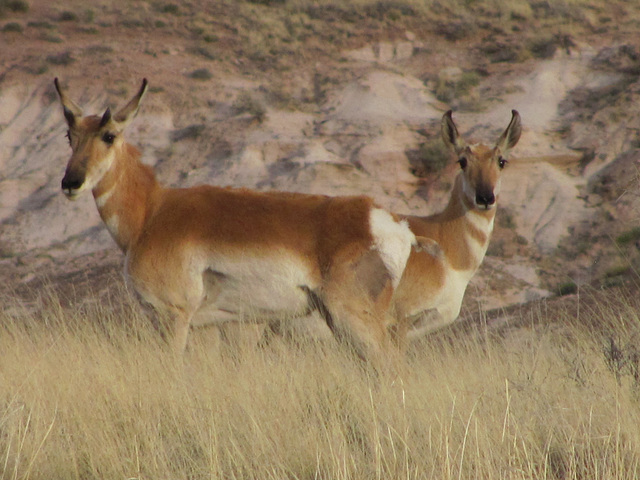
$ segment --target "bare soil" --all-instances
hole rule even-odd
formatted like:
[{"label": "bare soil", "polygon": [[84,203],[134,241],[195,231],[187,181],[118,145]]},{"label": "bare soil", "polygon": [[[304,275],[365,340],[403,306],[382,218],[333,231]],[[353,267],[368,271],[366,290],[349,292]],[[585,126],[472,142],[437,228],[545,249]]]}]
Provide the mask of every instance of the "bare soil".
[{"label": "bare soil", "polygon": [[90,195],[70,204],[58,188],[69,154],[63,117],[52,85],[57,76],[89,114],[124,103],[145,77],[152,88],[127,136],[130,142],[139,146],[163,183],[177,186],[205,183],[331,194],[368,193],[384,206],[400,213],[428,214],[443,207],[457,168],[452,161],[430,156],[428,147],[438,142],[438,123],[443,112],[452,107],[463,135],[493,142],[508,123],[513,107],[523,115],[524,134],[504,177],[496,229],[487,259],[469,287],[462,317],[475,318],[477,311],[509,307],[591,286],[606,288],[637,283],[640,260],[639,130],[640,54],[637,45],[638,8],[623,2],[571,12],[575,18],[564,23],[550,10],[497,18],[491,11],[450,10],[435,3],[429,12],[390,7],[384,2],[352,8],[300,3],[298,8],[279,3],[223,2],[174,3],[96,1],[90,7],[78,0],[59,5],[43,0],[33,0],[26,12],[3,9],[0,25],[0,289],[27,299],[52,283],[70,304],[120,285],[123,258],[102,225]]}]

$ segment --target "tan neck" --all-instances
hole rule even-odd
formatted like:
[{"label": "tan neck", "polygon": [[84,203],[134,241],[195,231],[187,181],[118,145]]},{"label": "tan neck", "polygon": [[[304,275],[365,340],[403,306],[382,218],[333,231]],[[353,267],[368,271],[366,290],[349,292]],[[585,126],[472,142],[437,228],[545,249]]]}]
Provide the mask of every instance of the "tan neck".
[{"label": "tan neck", "polygon": [[94,188],[93,193],[99,213],[107,228],[118,245],[126,253],[131,245],[136,242],[141,233],[145,220],[153,209],[154,201],[161,188],[157,182],[151,168],[140,161],[140,152],[134,147],[125,143],[117,153],[111,167]]},{"label": "tan neck", "polygon": [[415,234],[431,238],[437,242],[454,270],[474,273],[480,265],[486,253],[493,228],[496,209],[482,210],[477,208],[468,200],[463,191],[463,177],[460,173],[456,178],[453,190],[447,207],[440,213],[425,217],[414,217],[409,221]]}]

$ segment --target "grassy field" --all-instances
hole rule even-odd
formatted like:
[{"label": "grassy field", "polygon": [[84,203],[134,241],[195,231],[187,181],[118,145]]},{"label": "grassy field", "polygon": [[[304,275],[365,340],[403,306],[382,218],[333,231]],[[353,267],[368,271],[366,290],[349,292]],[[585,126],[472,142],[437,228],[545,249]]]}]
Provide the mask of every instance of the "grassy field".
[{"label": "grassy field", "polygon": [[640,473],[640,365],[638,301],[619,294],[585,302],[578,315],[543,305],[523,318],[521,326],[445,333],[423,343],[411,356],[403,378],[374,378],[333,343],[303,339],[294,345],[277,340],[265,348],[244,348],[230,355],[213,348],[196,332],[182,366],[175,366],[161,341],[132,303],[103,306],[89,303],[73,313],[60,308],[55,295],[44,295],[31,314],[14,300],[6,300],[0,330],[0,479],[128,479],[288,479],[583,479],[632,479]]}]

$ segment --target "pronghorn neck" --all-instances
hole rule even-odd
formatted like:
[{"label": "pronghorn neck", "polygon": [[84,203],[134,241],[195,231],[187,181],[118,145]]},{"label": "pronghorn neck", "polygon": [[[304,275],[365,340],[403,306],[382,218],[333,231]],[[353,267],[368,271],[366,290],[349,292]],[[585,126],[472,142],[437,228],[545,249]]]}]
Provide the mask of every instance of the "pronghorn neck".
[{"label": "pronghorn neck", "polygon": [[468,198],[464,191],[464,177],[462,171],[456,178],[448,205],[442,212],[422,219],[428,225],[428,237],[439,237],[435,239],[454,270],[468,272],[472,275],[480,265],[486,253],[491,235],[493,230],[496,208],[485,210],[478,209]]},{"label": "pronghorn neck", "polygon": [[151,168],[140,161],[140,152],[133,146],[123,143],[115,155],[112,165],[102,178],[93,189],[93,195],[100,215],[110,233],[120,248],[126,253],[141,234],[144,222],[153,207],[153,201],[156,193],[160,187]]}]

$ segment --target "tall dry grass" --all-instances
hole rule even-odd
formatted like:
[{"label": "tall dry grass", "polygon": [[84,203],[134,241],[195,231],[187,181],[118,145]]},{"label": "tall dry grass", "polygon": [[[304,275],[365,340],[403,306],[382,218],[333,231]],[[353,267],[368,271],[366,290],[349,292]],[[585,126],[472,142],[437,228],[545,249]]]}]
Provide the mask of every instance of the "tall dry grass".
[{"label": "tall dry grass", "polygon": [[640,378],[634,370],[635,339],[640,334],[639,303],[627,296],[596,300],[577,314],[540,308],[517,327],[440,335],[428,341],[410,357],[404,378],[374,378],[332,342],[305,340],[292,344],[277,339],[266,348],[245,348],[233,355],[218,351],[196,333],[182,365],[176,367],[164,345],[142,315],[126,301],[121,305],[86,304],[74,312],[60,307],[55,295],[47,295],[34,306],[22,307],[15,298],[4,298],[0,332],[0,479],[354,479],[629,479],[638,477],[640,445]]}]

